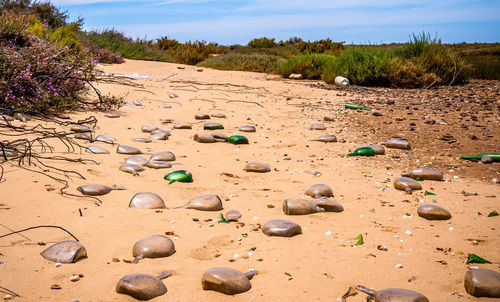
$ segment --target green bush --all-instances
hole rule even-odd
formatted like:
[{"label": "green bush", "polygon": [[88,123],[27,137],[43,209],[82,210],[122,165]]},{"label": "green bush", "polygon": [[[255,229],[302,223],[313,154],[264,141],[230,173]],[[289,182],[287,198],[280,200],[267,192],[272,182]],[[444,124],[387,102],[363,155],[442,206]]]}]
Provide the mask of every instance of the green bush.
[{"label": "green bush", "polygon": [[50,34],[49,41],[53,42],[60,48],[64,47],[68,47],[75,51],[81,51],[82,47],[80,43],[77,39],[77,34],[80,30],[80,23],[71,23],[71,24],[60,27]]},{"label": "green bush", "polygon": [[145,45],[144,43],[140,43],[124,36],[125,35],[113,29],[105,29],[107,30],[100,31],[80,32],[79,39],[85,41],[84,43],[97,45],[98,47],[107,49],[113,52],[118,53],[122,56],[129,59],[146,60],[155,61],[172,62],[174,61],[173,57],[169,55],[164,51],[152,46]]},{"label": "green bush", "polygon": [[255,48],[271,48],[277,46],[277,45],[274,38],[260,37],[262,38],[256,38],[250,41],[247,45],[248,47]]},{"label": "green bush", "polygon": [[184,64],[194,65],[208,58],[210,54],[218,53],[217,45],[213,43],[208,44],[203,41],[196,41],[194,42],[188,42],[183,44],[179,44],[175,49],[168,52],[171,56],[175,58],[175,62],[179,63]]},{"label": "green bush", "polygon": [[343,42],[333,42],[330,38],[324,39],[312,42],[302,42],[298,44],[298,49],[301,53],[305,54],[316,53],[325,53],[329,54],[338,55],[343,49]]},{"label": "green bush", "polygon": [[326,83],[334,83],[335,77],[340,75],[348,78],[351,84],[370,86],[389,86],[389,82],[388,77],[392,63],[392,59],[387,51],[379,49],[360,47],[346,49],[333,60],[329,62],[328,66],[324,67],[324,71],[321,77]]},{"label": "green bush", "polygon": [[261,72],[272,73],[276,72],[279,65],[285,61],[285,60],[277,56],[256,53],[252,54],[228,53],[209,58],[198,64],[199,66],[222,70],[233,70],[246,71]]},{"label": "green bush", "polygon": [[319,79],[324,72],[324,68],[331,65],[335,58],[334,56],[325,54],[310,54],[306,55],[302,55],[294,57],[281,64],[277,70],[280,75],[287,77],[293,73],[297,73],[302,74],[305,79]]}]

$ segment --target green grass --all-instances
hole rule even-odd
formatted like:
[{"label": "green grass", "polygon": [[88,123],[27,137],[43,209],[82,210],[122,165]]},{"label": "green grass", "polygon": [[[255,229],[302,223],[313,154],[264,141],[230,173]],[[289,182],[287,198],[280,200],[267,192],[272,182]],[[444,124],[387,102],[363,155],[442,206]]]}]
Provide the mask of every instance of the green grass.
[{"label": "green grass", "polygon": [[284,62],[285,60],[277,56],[258,53],[251,54],[233,53],[229,53],[225,54],[221,54],[217,56],[209,58],[196,65],[203,67],[212,68],[222,70],[234,70],[258,72],[274,73],[280,64]]}]

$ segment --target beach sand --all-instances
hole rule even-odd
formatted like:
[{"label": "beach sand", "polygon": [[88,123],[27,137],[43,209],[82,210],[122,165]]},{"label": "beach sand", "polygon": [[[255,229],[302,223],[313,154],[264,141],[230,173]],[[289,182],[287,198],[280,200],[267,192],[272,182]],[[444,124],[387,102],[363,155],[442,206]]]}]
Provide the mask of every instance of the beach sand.
[{"label": "beach sand", "polygon": [[[3,164],[5,171],[0,187],[0,234],[37,225],[59,225],[74,234],[87,249],[88,258],[58,267],[40,256],[41,251],[54,243],[72,238],[59,229],[36,229],[0,239],[0,285],[19,294],[15,301],[135,301],[131,297],[114,292],[116,284],[126,274],[141,273],[156,275],[168,269],[173,275],[164,281],[168,292],[152,301],[337,301],[351,286],[362,285],[373,289],[402,288],[420,292],[433,301],[493,301],[486,298],[476,299],[465,292],[462,280],[469,266],[499,270],[500,254],[499,217],[486,217],[495,209],[499,211],[500,187],[489,180],[499,175],[499,163],[484,165],[457,160],[457,156],[479,149],[477,144],[458,146],[450,157],[439,146],[438,134],[415,137],[402,128],[401,135],[412,143],[412,150],[386,149],[386,155],[362,158],[345,156],[356,148],[388,139],[387,122],[403,112],[381,104],[375,105],[387,114],[376,118],[367,112],[345,111],[343,104],[360,100],[363,90],[323,89],[320,81],[294,81],[267,74],[210,70],[174,64],[128,60],[125,64],[100,67],[107,72],[146,75],[150,78],[133,80],[139,87],[108,83],[97,85],[103,93],[121,96],[129,103],[137,98],[144,106],[119,109],[120,119],[106,118],[102,112],[80,112],[69,115],[73,121],[95,116],[98,120],[94,133],[112,135],[120,144],[134,146],[145,152],[172,151],[177,159],[171,169],[149,169],[134,176],[118,170],[127,156],[115,152],[117,145],[94,143],[110,150],[109,156],[77,151],[70,153],[54,139],[55,155],[96,160],[98,164],[47,161],[55,166],[80,172],[86,179],[49,171],[69,181],[68,193],[79,194],[76,187],[87,184],[123,185],[127,190],[113,191],[101,197],[102,204],[96,205],[92,199],[63,196],[59,193],[60,183],[40,174],[30,172],[8,163]],[[310,199],[303,193],[309,186],[319,183],[329,185],[345,210],[339,213],[319,213],[301,216],[287,216],[282,212],[284,198],[299,197]],[[259,273],[251,280],[252,288],[247,292],[233,296],[202,290],[201,279],[204,271],[213,267],[230,267],[245,272],[253,268]],[[122,259],[132,259],[132,245],[148,235],[167,233],[175,243],[176,253],[167,258],[145,259],[136,264],[125,263]],[[394,189],[392,181],[409,169],[421,167],[430,162],[444,172],[445,182],[424,181],[422,190],[409,195]],[[195,133],[211,133],[203,128],[203,121],[193,119],[195,113],[225,113],[227,118],[211,118],[208,122],[220,122],[226,129],[214,131],[232,135],[245,135],[249,145],[234,145],[226,143],[201,144],[192,140]],[[288,238],[266,236],[257,227],[272,219],[286,219],[301,224],[303,234]],[[186,204],[191,198],[204,194],[218,194],[223,202],[223,211],[211,212],[173,208]],[[161,196],[169,209],[155,210],[128,208],[129,201],[137,192],[155,192]],[[417,207],[424,203],[438,205],[450,211],[453,217],[445,221],[430,221],[417,216]],[[168,140],[149,143],[132,142],[133,138],[148,137],[141,130],[141,125],[155,125],[172,133]],[[499,152],[498,118],[497,114],[484,127],[494,135],[483,146],[492,145],[486,152]],[[188,170],[193,176],[193,183],[168,183],[163,178],[165,174],[178,169]],[[243,213],[239,223],[218,223],[219,215],[233,208]],[[242,170],[247,162],[269,163],[270,173],[252,173]],[[464,264],[469,253],[477,254],[494,264]],[[309,140],[324,134],[336,134],[339,143],[322,143]],[[176,122],[192,123],[192,130],[171,130]],[[244,125],[256,126],[256,133],[242,133],[236,129]],[[465,135],[459,127],[447,121],[455,136]],[[309,130],[311,123],[323,123],[327,130]],[[365,301],[364,294],[359,293],[346,301]],[[362,101],[366,104],[373,104],[375,93]],[[354,246],[360,233],[364,239],[364,245]],[[69,281],[74,274],[83,274],[78,282]],[[325,116],[333,116],[334,122],[322,121]],[[403,99],[394,106],[405,108]],[[465,197],[462,191],[479,194]],[[169,93],[176,93],[179,98],[169,98]],[[163,104],[170,104],[172,108],[158,108]],[[424,196],[426,190],[437,195]],[[61,289],[50,289],[56,283]],[[469,176],[469,168],[477,172]]]}]

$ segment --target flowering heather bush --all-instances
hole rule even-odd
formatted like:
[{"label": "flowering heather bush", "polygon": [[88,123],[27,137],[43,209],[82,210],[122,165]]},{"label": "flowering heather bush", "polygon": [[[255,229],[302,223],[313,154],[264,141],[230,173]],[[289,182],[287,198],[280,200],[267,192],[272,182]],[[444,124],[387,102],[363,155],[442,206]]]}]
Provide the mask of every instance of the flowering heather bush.
[{"label": "flowering heather bush", "polygon": [[24,41],[24,48],[10,41],[0,44],[0,107],[14,111],[20,111],[38,113],[75,108],[86,91],[85,81],[93,79],[91,75],[94,68],[93,62],[78,55],[69,54],[67,49],[58,49],[48,42],[34,36],[25,36]]},{"label": "flowering heather bush", "polygon": [[111,51],[107,49],[95,48],[89,48],[88,50],[92,57],[99,63],[116,64],[120,64],[125,62],[124,58],[119,54]]}]

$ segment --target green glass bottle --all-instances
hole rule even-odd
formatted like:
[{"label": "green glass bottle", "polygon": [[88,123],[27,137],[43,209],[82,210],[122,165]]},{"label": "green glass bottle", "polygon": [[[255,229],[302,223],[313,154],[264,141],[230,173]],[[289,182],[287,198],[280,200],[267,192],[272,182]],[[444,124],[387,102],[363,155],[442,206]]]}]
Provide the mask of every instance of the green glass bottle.
[{"label": "green glass bottle", "polygon": [[353,104],[345,104],[345,108],[348,109],[358,109],[371,111],[372,109],[359,105]]},{"label": "green glass bottle", "polygon": [[475,155],[463,156],[459,157],[462,159],[473,160],[482,160],[480,159],[484,156],[488,156],[491,157],[494,162],[500,162],[500,154],[498,153],[485,153],[483,154]]},{"label": "green glass bottle", "polygon": [[370,147],[359,147],[361,148],[357,148],[353,153],[348,154],[348,156],[373,156],[376,154],[375,150]]},{"label": "green glass bottle", "polygon": [[171,184],[177,181],[180,182],[192,182],[192,174],[184,170],[179,170],[168,173],[164,178],[165,180],[169,180],[170,181],[169,184]]},{"label": "green glass bottle", "polygon": [[249,144],[248,139],[244,136],[238,135],[233,136],[229,137],[228,142],[232,144]]}]

